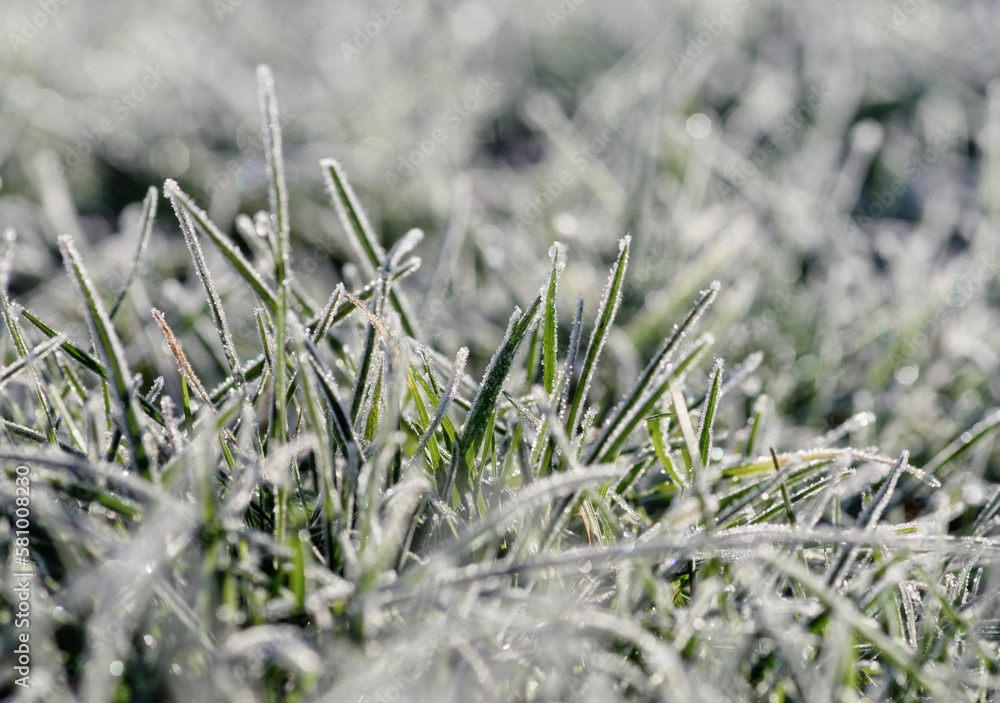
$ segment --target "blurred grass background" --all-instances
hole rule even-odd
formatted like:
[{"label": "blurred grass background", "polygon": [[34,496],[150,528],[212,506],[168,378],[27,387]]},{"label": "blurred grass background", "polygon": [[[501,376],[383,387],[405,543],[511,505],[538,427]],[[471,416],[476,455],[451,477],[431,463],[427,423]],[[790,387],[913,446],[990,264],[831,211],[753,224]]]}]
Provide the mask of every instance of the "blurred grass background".
[{"label": "blurred grass background", "polygon": [[[76,234],[107,291],[118,290],[131,257],[140,202],[148,187],[174,177],[222,224],[266,206],[266,186],[252,71],[261,61],[271,64],[286,113],[283,125],[292,203],[293,255],[317,299],[353,273],[315,163],[327,155],[342,159],[376,228],[389,243],[414,226],[427,231],[416,289],[424,291],[421,322],[445,354],[470,343],[474,368],[488,360],[514,303],[544,279],[551,242],[564,241],[571,253],[562,296],[583,295],[592,315],[617,238],[633,235],[633,263],[618,330],[605,351],[625,384],[642,364],[624,334],[649,353],[697,290],[718,277],[724,287],[713,323],[717,353],[733,363],[760,348],[766,359],[746,390],[771,396],[779,422],[765,441],[789,446],[869,409],[879,418],[866,432],[892,455],[909,448],[918,467],[995,407],[998,393],[997,217],[1000,210],[1000,56],[995,43],[999,11],[993,3],[720,0],[715,2],[409,0],[270,3],[247,0],[154,2],[9,0],[0,12],[0,221],[21,233],[12,294],[30,308],[69,292],[55,242],[59,232]],[[205,301],[175,285],[187,275],[187,255],[170,218],[161,218],[137,296],[160,287],[192,327]],[[998,455],[989,442],[974,447],[957,485],[997,480]],[[138,333],[149,312],[137,303],[118,319]],[[58,327],[87,334],[75,306],[69,304]],[[159,342],[137,333],[129,339],[130,357]],[[257,334],[248,328],[233,333],[250,345]]]}]

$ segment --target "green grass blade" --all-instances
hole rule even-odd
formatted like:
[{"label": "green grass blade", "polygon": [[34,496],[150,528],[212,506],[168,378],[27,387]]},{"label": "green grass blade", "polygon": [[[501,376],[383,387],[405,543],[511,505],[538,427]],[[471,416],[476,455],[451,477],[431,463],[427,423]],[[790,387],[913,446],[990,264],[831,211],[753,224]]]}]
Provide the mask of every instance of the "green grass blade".
[{"label": "green grass blade", "polygon": [[656,456],[673,481],[678,487],[683,488],[687,486],[689,482],[677,469],[670,455],[669,449],[665,441],[661,425],[661,418],[657,417],[647,419],[646,423]]},{"label": "green grass blade", "polygon": [[552,266],[546,292],[544,318],[544,327],[542,343],[543,385],[547,394],[551,397],[554,390],[557,371],[557,311],[556,306],[558,283],[558,279],[564,265],[561,245],[557,241],[550,250],[550,255],[552,259]]},{"label": "green grass blade", "polygon": [[[433,416],[424,420],[426,427],[412,456],[403,471],[404,474],[408,473],[412,466],[423,452],[446,416],[447,411],[452,401],[457,394],[459,385],[467,362],[469,352],[468,348],[464,347],[459,350],[456,356],[454,369],[451,380],[447,389],[440,397]],[[416,386],[411,386],[411,394],[416,393]],[[420,400],[415,398],[415,402],[419,404]]]},{"label": "green grass blade", "polygon": [[368,278],[374,278],[378,269],[382,267],[385,261],[385,252],[360,203],[339,162],[331,157],[320,161],[323,169],[328,191],[341,222],[352,246],[358,254],[358,260]]},{"label": "green grass blade", "polygon": [[570,404],[565,426],[568,435],[572,441],[576,433],[576,425],[586,400],[596,367],[597,362],[609,334],[622,297],[624,276],[627,268],[631,238],[626,236],[619,243],[619,256],[611,271],[602,299],[597,318],[588,346],[576,391]]},{"label": "green grass blade", "polygon": [[688,475],[694,477],[694,459],[700,457],[697,437],[691,422],[688,408],[682,391],[678,383],[671,379],[668,385],[672,404],[681,432],[683,440],[682,450]]},{"label": "green grass blade", "polygon": [[[612,432],[607,428],[588,449],[583,463],[606,462],[618,451],[642,419],[648,417],[668,388],[670,383],[683,379],[688,369],[696,364],[701,357],[714,342],[714,338],[710,333],[706,333],[693,343],[685,356],[674,366],[669,366],[656,380],[652,388],[644,397],[643,403],[627,417],[617,423]],[[604,440],[605,433],[612,439]]]},{"label": "green grass blade", "polygon": [[[279,255],[275,261],[276,269],[283,270],[289,253],[287,247],[290,230],[287,186],[285,179],[280,118],[274,87],[274,81],[270,66],[260,65],[257,69],[258,90],[262,125],[262,133],[269,187],[269,199],[273,223],[280,245]],[[276,280],[280,283],[285,279],[279,274]]]},{"label": "green grass blade", "polygon": [[472,484],[475,468],[475,456],[483,440],[490,417],[495,410],[500,391],[505,383],[527,333],[536,322],[543,298],[538,295],[524,314],[517,308],[511,317],[505,339],[491,360],[466,419],[464,428],[452,456],[448,484],[441,497],[447,500],[453,485],[457,488],[460,496],[464,496]]},{"label": "green grass blade", "polygon": [[204,211],[197,207],[188,195],[183,192],[175,181],[168,179],[164,186],[164,193],[174,204],[175,209],[183,210],[191,220],[213,243],[230,263],[240,277],[257,295],[272,312],[276,309],[277,301],[275,292],[263,281],[253,265],[245,257],[233,241],[212,222]]},{"label": "green grass blade", "polygon": [[311,337],[314,343],[324,338],[332,325],[341,303],[343,296],[346,291],[342,283],[338,283],[330,297],[328,302],[321,314],[318,323],[315,327]]},{"label": "green grass blade", "polygon": [[326,366],[316,346],[307,340],[306,345],[313,368],[334,420],[333,427],[334,433],[347,460],[348,468],[353,478],[357,477],[361,459],[360,444],[356,436],[349,412],[343,401],[337,388],[333,381],[332,374]]},{"label": "green grass blade", "polygon": [[[681,324],[676,327],[644,369],[636,383],[623,400],[614,410],[611,417],[598,438],[588,450],[586,463],[597,460],[597,456],[607,456],[608,452],[603,450],[613,435],[626,435],[631,430],[622,431],[621,426],[637,403],[642,400],[647,389],[669,361],[708,307],[714,302],[720,288],[718,282],[714,282],[707,290],[701,292],[700,297]],[[640,411],[640,416],[646,413]]]},{"label": "green grass blade", "polygon": [[98,348],[105,357],[105,363],[113,378],[117,403],[123,422],[122,428],[130,447],[138,472],[145,478],[151,478],[151,455],[145,444],[142,427],[136,409],[137,403],[133,394],[132,377],[121,342],[96,291],[70,235],[61,235],[58,241],[67,270],[81,294]]},{"label": "green grass blade", "polygon": [[705,408],[702,414],[698,432],[701,461],[703,466],[708,466],[712,448],[714,424],[719,401],[722,394],[722,380],[724,364],[722,359],[717,359],[712,373],[710,385],[705,397]]},{"label": "green grass blade", "polygon": [[140,220],[139,236],[131,268],[124,284],[109,312],[109,318],[114,320],[119,309],[127,294],[129,288],[140,266],[142,257],[151,234],[156,215],[158,200],[158,192],[156,188],[151,186],[148,190],[143,203],[143,209]]},{"label": "green grass blade", "polygon": [[[94,372],[102,379],[108,379],[107,371],[102,363],[92,355],[69,340],[62,342],[61,350],[84,367]],[[52,338],[60,335],[54,329],[29,310],[22,308],[20,313],[46,336]],[[162,426],[164,422],[163,414],[140,395],[138,399],[140,406],[146,415]],[[81,392],[80,396],[85,397],[86,393]],[[74,385],[80,385],[73,380]]]},{"label": "green grass blade", "polygon": [[230,372],[236,382],[236,389],[242,393],[245,382],[245,378],[240,364],[226,316],[221,300],[204,257],[203,251],[194,229],[194,225],[188,213],[175,198],[171,198],[174,209],[198,275],[206,292],[211,316],[220,339]]}]

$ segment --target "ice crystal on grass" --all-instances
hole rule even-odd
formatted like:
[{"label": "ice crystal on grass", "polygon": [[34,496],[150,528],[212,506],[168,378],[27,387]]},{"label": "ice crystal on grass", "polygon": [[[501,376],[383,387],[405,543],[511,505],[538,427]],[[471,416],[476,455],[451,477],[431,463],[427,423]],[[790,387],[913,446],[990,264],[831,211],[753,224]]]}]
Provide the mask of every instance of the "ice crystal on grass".
[{"label": "ice crystal on grass", "polygon": [[[761,392],[768,361],[743,350],[732,360],[720,341],[714,366],[704,359],[741,310],[712,281],[716,264],[695,267],[643,313],[628,292],[629,275],[648,277],[646,242],[624,236],[593,319],[579,300],[570,324],[561,323],[561,292],[574,284],[573,246],[556,246],[525,290],[538,293],[495,314],[470,295],[462,312],[509,323],[481,334],[442,314],[470,339],[447,350],[420,333],[408,301],[427,242],[416,228],[384,247],[340,163],[326,158],[319,167],[363,278],[350,284],[324,279],[317,304],[289,252],[299,244],[282,149],[282,118],[269,69],[261,68],[258,82],[270,212],[240,218],[232,238],[172,179],[164,184],[190,257],[182,262],[142,253],[161,249],[153,222],[156,191],[148,191],[131,269],[109,312],[70,235],[58,239],[64,265],[92,334],[89,345],[49,319],[57,313],[43,297],[21,309],[12,281],[19,268],[10,239],[0,264],[4,318],[11,340],[0,374],[0,527],[8,536],[0,553],[12,574],[32,573],[31,625],[33,694],[57,700],[706,700],[987,699],[997,693],[995,552],[983,538],[995,525],[1000,498],[950,479],[998,423],[992,414],[953,441],[923,471],[876,448],[850,447],[851,434],[874,420],[847,410],[808,434],[819,446],[789,442],[789,427]],[[15,652],[19,600],[10,579],[0,584],[0,633],[5,653]],[[428,285],[446,288],[466,275],[460,252],[444,253],[456,270]],[[135,275],[141,264],[158,281],[169,273],[180,302]],[[224,258],[230,275],[209,272],[201,236]],[[139,296],[166,310],[132,319]],[[822,381],[822,359],[794,361]],[[0,679],[0,694],[25,695],[9,677]],[[918,491],[933,497],[914,514],[910,497]]]}]

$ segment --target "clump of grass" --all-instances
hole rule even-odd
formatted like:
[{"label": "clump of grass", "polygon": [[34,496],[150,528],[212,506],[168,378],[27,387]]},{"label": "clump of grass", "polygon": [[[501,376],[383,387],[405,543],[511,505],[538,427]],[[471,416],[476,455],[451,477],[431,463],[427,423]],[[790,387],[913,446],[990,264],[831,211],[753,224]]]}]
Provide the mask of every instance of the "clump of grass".
[{"label": "clump of grass", "polygon": [[[633,242],[623,237],[596,312],[579,303],[568,326],[558,292],[566,252],[553,246],[549,273],[511,314],[506,332],[480,378],[468,374],[468,348],[448,357],[424,343],[402,278],[416,267],[416,230],[385,249],[367,219],[342,167],[332,159],[321,163],[332,201],[368,285],[352,291],[338,282],[325,305],[313,300],[290,266],[291,230],[273,79],[262,67],[259,79],[270,208],[242,224],[258,240],[246,248],[221,228],[172,180],[163,187],[181,228],[204,305],[193,322],[153,308],[129,333],[163,337],[149,358],[133,359],[118,320],[136,301],[133,274],[108,308],[73,237],[59,239],[60,252],[91,333],[89,343],[58,332],[6,295],[16,238],[6,238],[2,272],[4,320],[13,345],[0,377],[4,431],[0,503],[7,542],[0,551],[11,573],[31,572],[31,689],[15,683],[13,654],[5,654],[0,688],[24,700],[656,700],[985,700],[998,688],[996,590],[989,533],[1000,501],[994,496],[963,535],[948,532],[957,505],[944,498],[919,520],[900,520],[900,486],[938,487],[935,476],[876,449],[840,446],[844,437],[873,419],[865,413],[799,451],[762,447],[767,399],[746,397],[741,386],[760,361],[759,355],[704,366],[714,340],[697,328],[721,290],[717,282],[695,295],[624,396],[610,402],[601,386],[602,353],[617,322]],[[235,342],[226,306],[252,295],[259,350],[249,359]],[[30,467],[30,560],[19,564],[16,537],[19,464]],[[0,590],[4,653],[15,650],[18,595],[8,578]],[[132,271],[138,270],[151,232],[158,193],[147,197]],[[152,384],[134,369],[165,368]],[[209,320],[217,338],[200,334],[199,320]]]}]

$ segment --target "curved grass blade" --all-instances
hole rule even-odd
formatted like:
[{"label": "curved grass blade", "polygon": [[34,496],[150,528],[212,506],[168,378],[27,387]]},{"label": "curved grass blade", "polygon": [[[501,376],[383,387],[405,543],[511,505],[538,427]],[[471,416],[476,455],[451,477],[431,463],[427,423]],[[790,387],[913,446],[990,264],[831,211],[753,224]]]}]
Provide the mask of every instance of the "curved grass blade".
[{"label": "curved grass blade", "polygon": [[543,386],[547,394],[551,397],[554,391],[557,372],[557,319],[556,300],[559,276],[565,266],[562,260],[562,247],[557,241],[551,248],[549,253],[552,260],[552,264],[546,293],[542,344]]},{"label": "curved grass blade", "polygon": [[[384,267],[387,260],[385,252],[339,162],[332,158],[325,158],[320,161],[329,194],[335,209],[360,263],[365,276],[370,279],[376,278],[378,270]],[[394,291],[389,293],[389,298],[395,310],[400,314],[402,327],[407,335],[416,338],[417,333],[412,314],[404,300]]]},{"label": "curved grass blade", "polygon": [[140,266],[142,256],[146,248],[154,224],[158,201],[158,192],[156,188],[151,186],[148,190],[143,203],[143,210],[140,220],[139,237],[133,259],[132,266],[124,284],[109,312],[109,318],[113,320],[126,296],[129,288]]},{"label": "curved grass blade", "polygon": [[236,383],[237,391],[244,391],[245,380],[221,300],[204,257],[203,251],[194,229],[194,225],[187,211],[181,207],[175,198],[171,198],[176,215],[180,223],[185,240],[192,257],[196,270],[206,292],[211,315],[221,342],[230,371]]},{"label": "curved grass blade", "polygon": [[320,164],[323,169],[328,191],[338,215],[354,249],[358,255],[358,259],[367,278],[375,278],[377,270],[385,263],[385,252],[339,162],[331,158],[321,159]]},{"label": "curved grass blade", "polygon": [[600,354],[606,341],[621,301],[624,276],[627,267],[631,238],[627,235],[619,243],[619,256],[611,271],[598,313],[597,320],[588,346],[576,391],[570,404],[565,426],[567,433],[571,440],[575,438],[576,426],[580,412],[586,400]]},{"label": "curved grass blade", "polygon": [[[674,328],[673,333],[665,341],[644,369],[636,383],[622,402],[615,408],[610,419],[599,437],[588,450],[585,463],[596,461],[599,456],[606,457],[610,452],[602,451],[613,435],[619,434],[620,426],[635,406],[643,397],[646,390],[669,360],[708,307],[714,302],[720,288],[718,281],[714,281],[701,295],[682,323]],[[632,430],[626,429],[620,436],[626,435]],[[661,385],[659,392],[663,391],[666,387]],[[647,413],[640,410],[639,417]],[[652,397],[659,397],[655,391]]]},{"label": "curved grass blade", "polygon": [[722,380],[724,364],[722,359],[716,359],[715,366],[712,374],[710,386],[705,397],[705,408],[702,414],[699,429],[699,449],[703,467],[708,465],[712,448],[714,422],[722,392]]},{"label": "curved grass blade", "polygon": [[[97,374],[102,379],[108,379],[108,373],[104,366],[99,360],[71,341],[65,340],[61,346],[62,351],[81,365]],[[21,314],[31,322],[38,329],[50,339],[60,335],[53,328],[27,309],[21,308]],[[164,418],[160,410],[151,405],[144,397],[138,395],[138,401],[145,414],[160,425],[164,425]],[[73,376],[67,373],[75,388],[80,386]],[[81,390],[78,390],[80,397],[85,398],[87,394]]]},{"label": "curved grass blade", "polygon": [[518,307],[512,315],[504,341],[491,360],[465,421],[465,426],[454,450],[448,480],[440,497],[447,501],[454,486],[462,497],[473,483],[475,468],[475,456],[484,438],[490,419],[496,408],[498,398],[527,333],[536,322],[542,301],[540,294],[523,314]]},{"label": "curved grass blade", "polygon": [[[411,458],[403,470],[404,475],[408,472],[427,446],[442,423],[453,398],[457,395],[458,389],[468,357],[469,349],[463,346],[456,355],[454,371],[447,390],[441,396],[432,418],[428,418],[427,425]],[[411,389],[411,393],[417,393],[414,385]]]},{"label": "curved grass blade", "polygon": [[132,391],[132,375],[129,369],[121,342],[93,285],[70,235],[62,235],[59,239],[59,244],[66,268],[81,294],[98,348],[105,357],[105,362],[112,376],[117,397],[117,403],[123,422],[123,430],[140,474],[145,478],[151,478],[151,455],[146,446],[141,425],[136,409],[137,402]]},{"label": "curved grass blade", "polygon": [[[288,254],[288,237],[290,232],[288,199],[282,151],[282,136],[278,108],[274,90],[274,80],[270,67],[263,64],[257,67],[258,90],[262,125],[262,133],[269,187],[269,200],[274,226],[281,246],[275,261],[276,270],[283,270]],[[280,284],[285,278],[279,274],[276,279]]]},{"label": "curved grass blade", "polygon": [[179,186],[173,179],[168,179],[164,186],[164,194],[173,202],[175,209],[183,210],[194,224],[211,240],[240,276],[254,291],[272,312],[276,309],[276,294],[260,277],[255,268],[245,257],[232,240],[219,229]]}]

